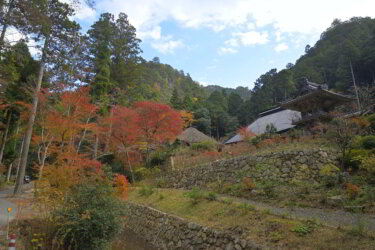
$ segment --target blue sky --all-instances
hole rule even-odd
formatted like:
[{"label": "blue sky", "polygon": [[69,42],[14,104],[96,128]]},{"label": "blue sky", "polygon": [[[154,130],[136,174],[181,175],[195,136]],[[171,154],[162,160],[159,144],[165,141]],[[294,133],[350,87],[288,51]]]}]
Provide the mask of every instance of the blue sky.
[{"label": "blue sky", "polygon": [[136,27],[138,37],[142,39],[141,47],[143,51],[142,56],[149,61],[156,56],[160,58],[161,62],[190,74],[192,78],[203,85],[212,84],[228,87],[242,86],[252,88],[254,81],[262,74],[272,68],[283,69],[287,63],[296,61],[303,53],[306,44],[314,45],[320,35],[332,22],[336,18],[346,20],[354,16],[375,16],[375,0],[317,0],[313,1],[293,0],[266,0],[260,1],[244,0],[97,0],[95,11],[82,5],[75,18],[86,30],[98,17],[102,12],[110,12],[116,15],[120,12],[126,12],[132,25]]}]

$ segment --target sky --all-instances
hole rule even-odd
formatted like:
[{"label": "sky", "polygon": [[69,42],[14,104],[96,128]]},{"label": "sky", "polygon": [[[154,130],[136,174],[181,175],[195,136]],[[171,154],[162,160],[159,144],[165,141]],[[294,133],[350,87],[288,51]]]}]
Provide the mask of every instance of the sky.
[{"label": "sky", "polygon": [[347,20],[354,16],[366,16],[375,17],[375,0],[317,0],[313,1],[299,0],[183,0],[96,0],[96,5],[94,10],[82,5],[75,17],[85,32],[96,21],[101,13],[110,12],[116,15],[121,12],[127,13],[130,22],[137,30],[137,35],[142,41],[140,45],[143,51],[142,55],[147,61],[159,56],[161,62],[190,74],[193,79],[204,85],[217,85],[234,88],[240,86],[252,88],[254,82],[259,76],[272,68],[283,69],[289,62],[294,63],[302,55],[307,44],[313,46],[319,38],[321,33],[329,27],[334,19]]}]

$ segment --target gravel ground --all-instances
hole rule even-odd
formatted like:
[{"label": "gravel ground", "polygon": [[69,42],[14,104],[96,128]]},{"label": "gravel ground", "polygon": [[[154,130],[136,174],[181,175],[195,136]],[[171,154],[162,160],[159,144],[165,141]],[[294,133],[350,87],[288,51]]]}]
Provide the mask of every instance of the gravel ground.
[{"label": "gravel ground", "polygon": [[269,210],[271,214],[286,216],[286,217],[294,219],[309,220],[315,220],[320,223],[324,225],[332,227],[351,228],[361,226],[365,227],[367,230],[375,232],[375,215],[371,215],[356,213],[352,213],[339,210],[332,210],[312,208],[308,208],[292,207],[284,208],[278,207],[261,202],[244,199],[228,196],[220,196],[222,197],[229,198],[237,202],[246,203],[252,205],[258,209],[264,209]]}]

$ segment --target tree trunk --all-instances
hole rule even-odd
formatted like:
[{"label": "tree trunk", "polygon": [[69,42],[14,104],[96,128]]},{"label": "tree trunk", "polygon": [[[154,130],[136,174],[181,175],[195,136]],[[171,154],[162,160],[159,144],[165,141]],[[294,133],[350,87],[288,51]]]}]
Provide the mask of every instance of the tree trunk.
[{"label": "tree trunk", "polygon": [[3,138],[0,152],[0,164],[2,164],[2,160],[5,147],[9,131],[10,124],[11,118],[12,113],[10,113],[12,112],[8,113],[8,116],[6,128]]},{"label": "tree trunk", "polygon": [[50,145],[54,139],[54,137],[52,137],[50,141],[49,141],[47,145],[44,149],[43,156],[41,161],[41,165],[39,171],[39,177],[38,177],[40,181],[42,178],[43,170],[45,165],[45,161],[47,157],[48,151],[48,149]]},{"label": "tree trunk", "polygon": [[18,176],[20,165],[20,158],[22,154],[24,142],[25,140],[25,136],[24,134],[22,141],[20,149],[20,153],[18,157],[19,158],[18,160],[16,172],[16,177]]},{"label": "tree trunk", "polygon": [[13,9],[14,5],[14,0],[10,0],[8,10],[4,19],[4,23],[2,31],[0,37],[0,52],[2,51],[4,46],[4,42],[6,31],[9,25],[11,16],[10,15]]},{"label": "tree trunk", "polygon": [[129,158],[128,151],[126,151],[128,165],[129,165],[130,170],[132,178],[132,183],[134,184],[135,183],[135,179],[132,168]]},{"label": "tree trunk", "polygon": [[99,136],[97,135],[95,135],[95,140],[94,149],[93,160],[96,160],[98,156],[98,152],[99,140]]},{"label": "tree trunk", "polygon": [[10,179],[12,168],[13,163],[11,163],[8,168],[7,173],[7,177],[6,181],[9,182],[10,180]]},{"label": "tree trunk", "polygon": [[46,37],[42,53],[42,57],[40,63],[37,81],[36,88],[34,92],[31,111],[30,114],[27,125],[27,129],[25,135],[22,152],[21,158],[20,160],[21,162],[18,175],[17,177],[16,184],[14,191],[14,195],[19,194],[22,188],[27,162],[28,155],[30,143],[31,140],[33,127],[36,115],[39,96],[42,81],[44,73],[46,59],[47,55],[46,56],[48,45],[49,39],[50,38]]},{"label": "tree trunk", "polygon": [[353,69],[352,64],[350,59],[350,66],[352,78],[354,86],[355,92],[356,93],[358,108],[360,112],[361,110],[361,109],[359,97],[357,88],[355,78]]},{"label": "tree trunk", "polygon": [[109,151],[109,147],[110,139],[112,131],[113,123],[112,125],[113,113],[113,108],[111,105],[110,110],[110,122],[109,129],[106,139],[105,147],[104,152],[108,152]]}]

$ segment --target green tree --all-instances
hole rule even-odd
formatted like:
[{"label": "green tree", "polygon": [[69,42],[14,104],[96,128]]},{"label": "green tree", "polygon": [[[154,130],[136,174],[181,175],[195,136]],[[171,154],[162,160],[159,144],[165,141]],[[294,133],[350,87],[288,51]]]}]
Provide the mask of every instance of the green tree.
[{"label": "green tree", "polygon": [[183,107],[182,106],[181,100],[179,96],[177,88],[174,88],[171,99],[170,98],[170,103],[173,108],[179,110]]},{"label": "green tree", "polygon": [[233,92],[229,95],[228,100],[228,114],[230,114],[232,116],[238,116],[238,112],[243,103],[243,101],[239,94]]}]

